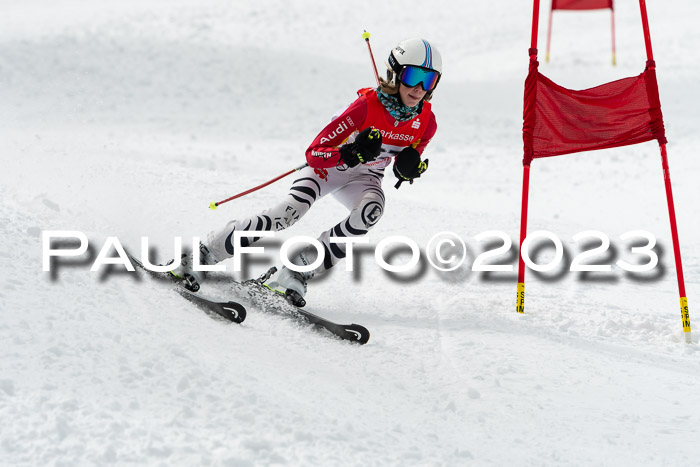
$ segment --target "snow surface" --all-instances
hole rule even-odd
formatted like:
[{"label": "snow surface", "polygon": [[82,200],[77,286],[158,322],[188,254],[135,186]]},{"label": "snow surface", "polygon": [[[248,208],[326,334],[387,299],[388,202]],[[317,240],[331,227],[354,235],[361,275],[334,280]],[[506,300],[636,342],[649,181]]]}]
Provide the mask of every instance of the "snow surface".
[{"label": "snow surface", "polygon": [[[473,237],[487,230],[501,230],[518,243],[522,168],[522,97],[530,35],[531,2],[390,1],[385,2],[130,0],[116,2],[4,0],[0,3],[0,271],[0,464],[9,465],[633,465],[700,465],[700,354],[696,329],[692,344],[684,344],[663,180],[656,143],[533,162],[528,231],[550,230],[563,240],[570,258],[580,250],[571,237],[592,228],[610,236],[615,252],[594,258],[601,263],[634,258],[620,234],[641,228],[656,235],[661,264],[649,274],[626,274],[615,265],[611,273],[527,273],[526,315],[515,314],[515,273],[471,273],[472,258],[485,247]],[[416,184],[396,190],[387,176],[387,212],[370,236],[373,245],[391,235],[410,235],[423,249],[434,233],[453,230],[469,244],[470,260],[456,272],[439,273],[423,261],[417,271],[391,276],[374,263],[370,248],[361,251],[354,274],[339,268],[309,287],[309,309],[338,321],[364,324],[373,335],[365,347],[347,343],[305,326],[251,310],[243,326],[217,322],[152,281],[117,269],[90,272],[90,256],[60,262],[51,273],[42,271],[42,230],[77,230],[87,233],[93,260],[106,238],[116,236],[127,248],[138,249],[140,236],[149,236],[161,259],[170,258],[174,236],[202,236],[232,218],[268,208],[286,192],[289,179],[211,212],[208,203],[259,184],[303,162],[303,151],[334,111],[352,101],[355,90],[374,83],[362,35],[368,29],[380,70],[387,52],[399,39],[423,35],[441,50],[446,70],[433,102],[440,129],[426,153],[431,168]],[[700,4],[693,0],[647,1],[667,137],[691,322],[699,330],[700,244],[698,103]],[[616,1],[618,67],[610,67],[609,12],[555,15],[551,62],[540,69],[561,85],[581,89],[642,72],[645,56],[637,1]],[[346,215],[333,199],[324,199],[294,228],[265,243],[270,254],[249,263],[247,278],[278,262],[274,250],[286,237],[317,234]],[[245,275],[228,272],[202,289],[215,295],[227,278]],[[545,49],[547,2],[540,15],[540,50]],[[500,263],[516,264],[513,250]]]}]

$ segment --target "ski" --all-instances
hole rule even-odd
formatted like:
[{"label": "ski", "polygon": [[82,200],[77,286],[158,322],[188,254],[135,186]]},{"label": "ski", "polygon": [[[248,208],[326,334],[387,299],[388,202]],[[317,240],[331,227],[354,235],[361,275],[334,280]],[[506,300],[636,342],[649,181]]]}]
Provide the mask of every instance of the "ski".
[{"label": "ski", "polygon": [[295,306],[284,296],[268,288],[263,284],[278,270],[273,267],[257,279],[240,282],[233,281],[229,284],[234,294],[242,299],[247,298],[251,304],[263,311],[290,317],[304,323],[308,323],[324,329],[342,339],[361,344],[368,343],[371,333],[363,326],[356,324],[339,324]]},{"label": "ski", "polygon": [[247,315],[245,307],[239,303],[232,301],[221,302],[209,299],[199,294],[192,293],[178,284],[174,277],[168,272],[158,272],[147,269],[142,262],[130,255],[129,254],[130,261],[148,274],[148,275],[161,282],[166,282],[174,286],[177,293],[184,298],[206,312],[211,312],[229,321],[239,324],[243,322]]},{"label": "ski", "polygon": [[239,324],[245,320],[247,313],[245,307],[239,303],[233,301],[221,302],[214,301],[197,294],[193,293],[179,287],[177,291],[183,298],[204,309],[212,311],[218,315],[232,322]]},{"label": "ski", "polygon": [[[237,298],[248,302],[256,308],[262,311],[288,317],[304,323],[308,323],[326,330],[342,339],[361,344],[368,343],[371,333],[363,326],[356,324],[339,324],[317,315],[294,305],[284,296],[268,288],[263,284],[278,270],[273,267],[259,278],[242,282],[232,280],[225,282],[232,294]],[[217,301],[202,296],[201,292],[194,293],[179,285],[170,273],[152,271],[146,268],[141,261],[129,255],[131,262],[160,282],[165,282],[174,286],[179,295],[206,311],[212,312],[232,322],[241,323],[246,317],[247,313],[245,307],[236,301]]]}]

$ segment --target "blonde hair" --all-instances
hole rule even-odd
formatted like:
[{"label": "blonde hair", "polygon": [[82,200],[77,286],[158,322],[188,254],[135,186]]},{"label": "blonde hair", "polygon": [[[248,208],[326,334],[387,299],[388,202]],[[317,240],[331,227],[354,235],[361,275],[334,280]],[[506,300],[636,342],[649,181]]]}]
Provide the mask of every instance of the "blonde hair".
[{"label": "blonde hair", "polygon": [[389,95],[395,95],[399,93],[399,90],[398,85],[395,85],[391,83],[383,78],[380,77],[379,80],[380,83],[379,86],[382,91],[383,92]]}]

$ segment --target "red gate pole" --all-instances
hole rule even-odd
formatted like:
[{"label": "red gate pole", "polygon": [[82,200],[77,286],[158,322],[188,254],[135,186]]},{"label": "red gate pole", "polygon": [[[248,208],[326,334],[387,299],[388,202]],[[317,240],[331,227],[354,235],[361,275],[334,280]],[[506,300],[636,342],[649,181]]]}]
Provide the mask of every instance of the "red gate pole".
[{"label": "red gate pole", "polygon": [[[666,144],[660,142],[660,148],[669,215],[672,238],[679,291],[682,322],[684,338],[687,343],[692,342],[688,303],[685,289],[677,227],[675,212],[666,147]],[[648,61],[653,65],[653,55],[647,14],[645,0],[639,0],[646,48]]]},{"label": "red gate pole", "polygon": [[686,343],[691,343],[691,330],[688,305],[684,282],[679,240],[678,236],[676,220],[668,161],[666,148],[666,144],[661,144],[660,146],[666,193],[669,213],[675,261],[679,291],[683,332]]},{"label": "red gate pole", "polygon": [[653,60],[653,55],[648,20],[646,7],[645,0],[639,0],[640,7],[642,20],[643,29],[645,44],[647,55],[647,60]]},{"label": "red gate pole", "polygon": [[[519,248],[518,273],[516,308],[517,313],[524,313],[524,300],[525,296],[524,287],[525,266],[522,254],[522,245],[526,237],[527,233],[528,198],[531,155],[525,154],[523,161],[523,180],[522,191],[521,222]],[[531,46],[529,50],[530,64],[529,71],[532,72],[537,65],[537,44],[539,9],[539,0],[533,0],[533,16],[531,42]],[[528,98],[528,91],[526,82],[525,99]],[[525,100],[524,106],[528,105]]]},{"label": "red gate pole", "polygon": [[524,313],[525,283],[525,264],[522,255],[522,246],[527,234],[528,196],[529,198],[529,186],[530,164],[524,164],[523,169],[522,202],[521,209],[521,221],[519,247],[518,277],[516,301],[516,311],[521,314]]},{"label": "red gate pole", "polygon": [[536,49],[537,47],[538,22],[539,18],[539,0],[534,0],[533,11],[532,36],[531,34],[531,49]]},{"label": "red gate pole", "polygon": [[614,8],[615,7],[611,8],[611,14],[612,36],[612,65],[616,67],[616,61],[615,28],[615,17]]},{"label": "red gate pole", "polygon": [[[551,35],[552,27],[553,9],[550,8],[549,18],[548,23],[548,31],[547,38],[546,51],[545,60],[548,64],[550,56],[550,51]],[[552,0],[552,4],[553,2],[555,0]]]}]

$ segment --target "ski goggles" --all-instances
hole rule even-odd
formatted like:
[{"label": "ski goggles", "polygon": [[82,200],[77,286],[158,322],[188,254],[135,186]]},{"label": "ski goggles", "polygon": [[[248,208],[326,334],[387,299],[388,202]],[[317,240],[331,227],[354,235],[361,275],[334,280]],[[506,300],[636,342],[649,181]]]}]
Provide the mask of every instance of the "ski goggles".
[{"label": "ski goggles", "polygon": [[409,87],[414,87],[421,84],[425,91],[432,91],[436,86],[440,78],[440,74],[436,71],[418,67],[416,66],[405,66],[399,75],[400,82]]}]

